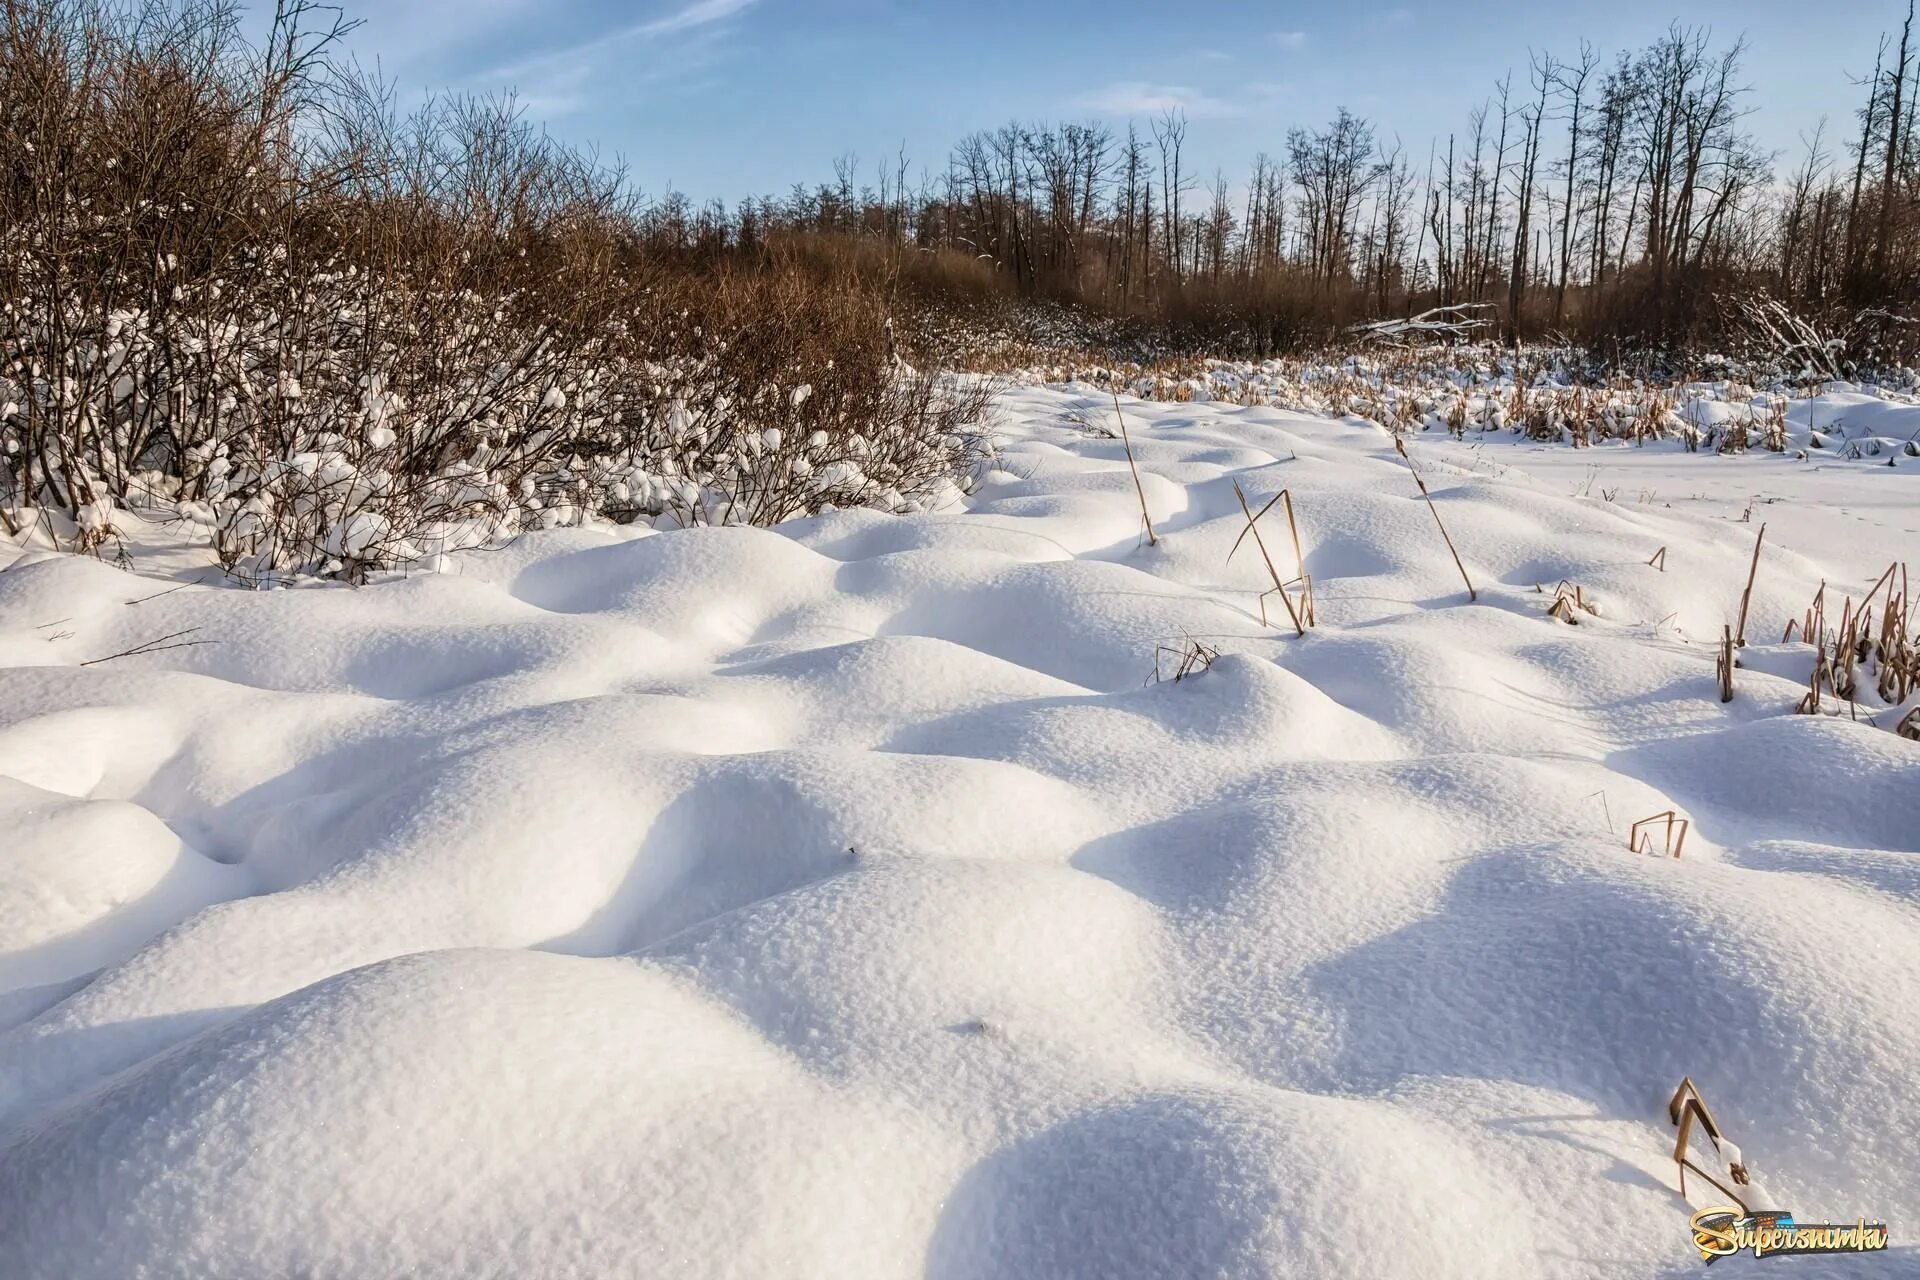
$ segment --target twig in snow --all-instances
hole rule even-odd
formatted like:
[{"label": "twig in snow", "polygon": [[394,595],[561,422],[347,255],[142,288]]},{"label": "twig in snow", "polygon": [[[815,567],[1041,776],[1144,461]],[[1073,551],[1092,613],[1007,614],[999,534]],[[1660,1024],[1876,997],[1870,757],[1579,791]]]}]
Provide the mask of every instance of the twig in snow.
[{"label": "twig in snow", "polygon": [[168,650],[217,643],[212,640],[181,640],[180,637],[187,636],[201,628],[195,627],[159,637],[123,651],[77,664],[82,667],[96,665],[125,657],[142,656]]},{"label": "twig in snow", "polygon": [[123,603],[129,606],[136,605],[171,594],[197,584],[189,583],[181,583],[174,587],[146,596],[127,600]]},{"label": "twig in snow", "polygon": [[1609,833],[1614,834],[1616,830],[1611,818],[1610,810],[1604,790],[1589,794],[1588,798],[1600,798]]}]

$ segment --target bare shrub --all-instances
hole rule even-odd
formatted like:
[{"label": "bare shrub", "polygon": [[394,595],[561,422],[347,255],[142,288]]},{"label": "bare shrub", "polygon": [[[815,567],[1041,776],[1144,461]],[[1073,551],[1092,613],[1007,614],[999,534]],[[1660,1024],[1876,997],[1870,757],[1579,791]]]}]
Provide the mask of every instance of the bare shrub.
[{"label": "bare shrub", "polygon": [[839,505],[904,509],[948,495],[984,453],[985,382],[925,375],[898,360],[884,279],[855,271],[836,278],[788,253],[722,259],[629,196],[622,174],[552,141],[504,99],[442,98],[401,119],[381,87],[343,69],[331,56],[346,27],[299,0],[286,0],[258,48],[240,39],[234,10],[217,1],[123,12],[100,0],[0,0],[0,506],[12,527],[36,509],[69,517],[86,551],[108,538],[116,504],[198,525],[229,570],[258,579],[315,571],[355,578],[532,527],[607,517],[767,523]]}]

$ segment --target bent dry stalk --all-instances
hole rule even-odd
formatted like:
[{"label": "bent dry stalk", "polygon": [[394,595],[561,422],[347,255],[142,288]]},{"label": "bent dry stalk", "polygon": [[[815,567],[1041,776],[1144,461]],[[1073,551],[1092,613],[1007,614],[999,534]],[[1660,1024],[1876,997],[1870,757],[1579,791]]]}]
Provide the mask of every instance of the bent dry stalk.
[{"label": "bent dry stalk", "polygon": [[[1252,534],[1274,586],[1272,590],[1261,594],[1262,622],[1266,624],[1264,605],[1265,595],[1278,593],[1299,636],[1304,636],[1305,629],[1302,620],[1277,572],[1257,527],[1258,516],[1252,511],[1237,479],[1233,489],[1247,519],[1247,528],[1229,551],[1229,559],[1248,533]],[[1261,509],[1262,516],[1282,495],[1277,495]]]},{"label": "bent dry stalk", "polygon": [[1406,462],[1413,477],[1435,520],[1444,541],[1469,592],[1470,601],[1477,601],[1477,592],[1472,583],[1426,486],[1414,465],[1402,441],[1396,436],[1395,449]]}]

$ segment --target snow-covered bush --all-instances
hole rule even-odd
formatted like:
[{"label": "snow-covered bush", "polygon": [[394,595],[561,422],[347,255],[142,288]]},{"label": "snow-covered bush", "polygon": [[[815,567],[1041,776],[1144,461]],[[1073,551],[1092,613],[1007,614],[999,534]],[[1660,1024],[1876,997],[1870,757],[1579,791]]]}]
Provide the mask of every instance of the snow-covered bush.
[{"label": "snow-covered bush", "polygon": [[653,517],[670,523],[770,523],[820,509],[865,506],[902,511],[945,497],[988,447],[979,426],[989,387],[983,380],[936,375],[906,366],[893,353],[884,315],[863,285],[813,278],[787,262],[680,285],[682,306],[653,309],[650,330],[632,337],[627,358],[610,369],[594,399],[595,422],[583,468],[587,501],[612,514]]},{"label": "snow-covered bush", "polygon": [[831,506],[908,507],[944,496],[980,454],[983,384],[932,378],[894,356],[884,297],[872,283],[825,281],[776,256],[723,268],[652,235],[618,178],[527,125],[509,102],[450,99],[395,121],[377,95],[326,61],[333,32],[302,29],[308,9],[288,8],[262,49],[244,44],[227,10],[184,10],[171,25],[138,21],[92,0],[9,5],[0,46],[0,518],[11,533],[38,508],[68,517],[88,550],[111,537],[116,503],[201,527],[227,567],[252,577],[325,573],[353,578],[531,528],[598,518],[767,523]]}]

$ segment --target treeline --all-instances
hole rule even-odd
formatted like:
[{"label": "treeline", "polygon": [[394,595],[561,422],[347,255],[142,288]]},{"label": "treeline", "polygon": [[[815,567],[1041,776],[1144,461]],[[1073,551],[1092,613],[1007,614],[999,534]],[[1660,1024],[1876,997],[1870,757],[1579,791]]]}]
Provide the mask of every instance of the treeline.
[{"label": "treeline", "polygon": [[952,294],[988,292],[1069,300],[1119,314],[1211,327],[1272,349],[1360,320],[1464,302],[1494,304],[1507,337],[1561,334],[1586,342],[1679,345],[1723,335],[1728,294],[1765,293],[1809,314],[1905,305],[1920,282],[1920,149],[1914,138],[1920,50],[1910,11],[1900,30],[1884,37],[1853,126],[1842,135],[1821,122],[1782,177],[1746,126],[1755,91],[1742,79],[1743,42],[1717,45],[1706,32],[1677,26],[1649,46],[1606,61],[1585,43],[1570,55],[1539,54],[1419,155],[1343,108],[1324,126],[1291,129],[1274,153],[1257,155],[1245,175],[1196,174],[1187,153],[1188,123],[1178,111],[1120,131],[1101,123],[1010,124],[962,139],[939,172],[910,173],[904,154],[866,173],[851,156],[836,163],[834,180],[739,204],[696,209],[673,195],[651,208],[651,226],[663,242],[753,252],[783,236],[859,240],[897,250],[905,279]]}]

